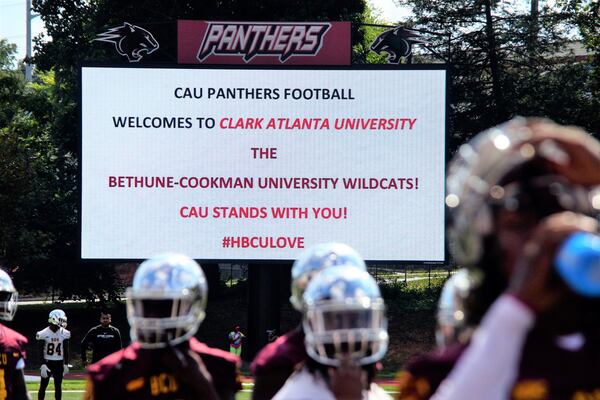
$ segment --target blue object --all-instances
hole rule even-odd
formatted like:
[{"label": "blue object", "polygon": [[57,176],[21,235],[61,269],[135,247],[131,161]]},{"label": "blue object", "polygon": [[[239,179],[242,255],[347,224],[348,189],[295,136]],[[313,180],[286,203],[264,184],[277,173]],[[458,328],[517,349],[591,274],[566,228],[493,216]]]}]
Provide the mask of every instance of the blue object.
[{"label": "blue object", "polygon": [[569,236],[565,242],[561,245],[555,260],[555,267],[561,277],[572,290],[581,295],[588,297],[600,297],[600,236],[585,232],[578,232]]}]

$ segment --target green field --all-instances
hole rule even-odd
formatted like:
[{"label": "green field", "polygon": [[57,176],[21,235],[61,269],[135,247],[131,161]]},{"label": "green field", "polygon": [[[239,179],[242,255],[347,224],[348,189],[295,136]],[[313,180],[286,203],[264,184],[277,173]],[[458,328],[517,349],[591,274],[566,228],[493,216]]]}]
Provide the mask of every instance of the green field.
[{"label": "green field", "polygon": [[[67,400],[82,399],[85,387],[85,381],[81,379],[69,379],[64,381],[62,386],[63,392],[62,399]],[[27,387],[31,397],[33,399],[37,398],[37,394],[39,387],[39,382],[27,382]],[[54,384],[52,380],[51,380],[47,390],[46,391],[46,399],[50,400],[54,400]]]},{"label": "green field", "polygon": [[[81,400],[85,389],[85,381],[81,379],[73,379],[69,380],[64,380],[62,387],[63,391],[62,398],[64,400]],[[251,392],[250,392],[252,384],[244,384],[244,389],[249,391],[239,392],[236,397],[236,400],[250,400],[251,396]],[[28,390],[32,399],[37,398],[37,392],[39,388],[39,382],[28,382],[27,385]],[[53,381],[51,381],[46,392],[46,400],[54,400],[54,386]]]},{"label": "green field", "polygon": [[[85,387],[85,381],[80,379],[63,380],[63,391],[62,400],[80,400],[82,399]],[[243,383],[243,390],[236,395],[236,400],[251,400],[251,393],[252,383]],[[33,399],[37,398],[37,392],[39,388],[39,382],[28,382],[27,385],[31,398]],[[46,400],[54,400],[54,383],[51,381],[46,392]],[[384,386],[384,389],[389,392],[394,390],[394,387]]]}]

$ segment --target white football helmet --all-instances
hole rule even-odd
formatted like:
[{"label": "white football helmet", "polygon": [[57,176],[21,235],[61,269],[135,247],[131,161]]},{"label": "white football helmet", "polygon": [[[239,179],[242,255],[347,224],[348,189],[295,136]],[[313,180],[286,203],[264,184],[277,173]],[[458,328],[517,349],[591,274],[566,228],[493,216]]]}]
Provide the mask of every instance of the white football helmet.
[{"label": "white football helmet", "polygon": [[15,288],[11,278],[4,270],[0,270],[0,320],[10,321],[13,319],[17,309],[18,293]]},{"label": "white football helmet", "polygon": [[[540,217],[565,210],[591,215],[598,212],[600,201],[599,187],[585,187],[574,183],[565,177],[562,171],[570,167],[577,156],[573,151],[573,146],[567,146],[560,142],[560,135],[551,133],[560,127],[548,121],[532,119],[516,118],[503,124],[482,132],[461,147],[449,165],[446,183],[447,193],[445,201],[448,208],[449,224],[448,235],[450,248],[457,263],[466,266],[476,265],[483,255],[484,239],[495,232],[493,207],[501,207],[513,211],[527,207],[539,213]],[[564,134],[591,153],[598,149],[597,143],[581,130],[572,129]]]},{"label": "white football helmet", "polygon": [[63,310],[59,309],[53,309],[49,314],[48,323],[53,324],[63,328],[67,328],[67,318],[66,314]]},{"label": "white football helmet", "polygon": [[303,299],[304,292],[312,277],[324,268],[340,265],[354,266],[366,271],[366,266],[364,261],[358,253],[348,245],[340,243],[324,243],[315,245],[305,250],[293,264],[291,275],[291,294],[290,301],[296,310],[302,312],[304,308]]},{"label": "white football helmet", "polygon": [[208,292],[206,278],[200,266],[193,260],[185,255],[173,253],[166,253],[151,258],[143,262],[135,273],[132,286],[126,290],[128,320],[131,327],[131,336],[132,340],[138,341],[143,348],[159,348],[184,342],[195,334],[204,318]]},{"label": "white football helmet", "polygon": [[452,275],[445,283],[438,302],[437,317],[436,342],[439,348],[444,348],[452,344],[460,343],[464,343],[469,339],[470,329],[467,322],[466,307],[465,303],[470,292],[477,283],[474,273],[465,268],[462,268]]},{"label": "white football helmet", "polygon": [[348,357],[360,365],[374,364],[386,354],[388,343],[387,320],[385,314],[385,305],[375,280],[365,271],[356,267],[337,266],[322,270],[309,284],[304,294],[304,300],[306,307],[303,320],[306,350],[310,357],[321,364],[338,367],[343,358]]}]

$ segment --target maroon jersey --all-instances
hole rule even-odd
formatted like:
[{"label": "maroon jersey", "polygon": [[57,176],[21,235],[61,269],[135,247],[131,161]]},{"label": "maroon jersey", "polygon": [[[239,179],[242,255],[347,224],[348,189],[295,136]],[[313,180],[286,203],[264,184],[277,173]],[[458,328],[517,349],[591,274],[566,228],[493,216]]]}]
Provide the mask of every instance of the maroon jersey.
[{"label": "maroon jersey", "polygon": [[[549,337],[539,332],[532,332],[528,337],[523,350],[517,378],[513,387],[510,399],[516,400],[571,400],[600,398],[600,338],[596,335],[591,335],[577,346],[577,336],[572,337],[570,342],[576,346],[569,348],[568,339],[561,345],[556,337]],[[422,400],[430,397],[453,368],[466,346],[458,346],[414,358],[399,375],[399,394],[397,398],[401,400]]]},{"label": "maroon jersey", "polygon": [[[17,364],[21,359],[25,359],[25,352],[24,347],[28,340],[23,336],[15,331],[1,324],[0,325],[0,399],[14,399],[14,389],[15,375],[17,372]],[[24,368],[24,361],[21,361],[19,368]],[[18,373],[23,374],[20,370]]]},{"label": "maroon jersey", "polygon": [[253,392],[253,400],[271,399],[280,389],[298,364],[306,360],[307,356],[304,341],[304,331],[299,327],[280,337],[275,341],[264,347],[255,358],[252,363],[250,369],[255,377],[255,384]]},{"label": "maroon jersey", "polygon": [[[122,399],[135,400],[139,399],[178,400],[196,399],[191,390],[180,382],[175,374],[168,370],[161,361],[164,351],[173,351],[169,349],[142,349],[137,342],[129,346],[108,356],[96,363],[88,367],[88,385],[85,398],[100,400],[106,399],[113,400]],[[214,387],[219,392],[228,391],[234,393],[242,388],[238,373],[239,358],[227,352],[211,348],[193,338],[189,342],[189,348],[199,355],[212,377]]]}]

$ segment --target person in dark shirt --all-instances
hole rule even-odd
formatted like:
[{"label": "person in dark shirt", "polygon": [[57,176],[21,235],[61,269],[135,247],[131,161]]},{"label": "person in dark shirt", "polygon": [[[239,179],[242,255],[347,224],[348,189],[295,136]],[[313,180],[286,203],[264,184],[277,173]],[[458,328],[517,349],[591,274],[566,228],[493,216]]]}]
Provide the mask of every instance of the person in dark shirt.
[{"label": "person in dark shirt", "polygon": [[96,362],[110,354],[121,349],[122,347],[122,342],[119,329],[111,325],[111,314],[107,312],[101,312],[100,317],[100,324],[90,329],[81,342],[81,352],[82,362],[85,367],[87,364],[87,350],[91,347],[93,352],[92,355],[92,363]]}]

